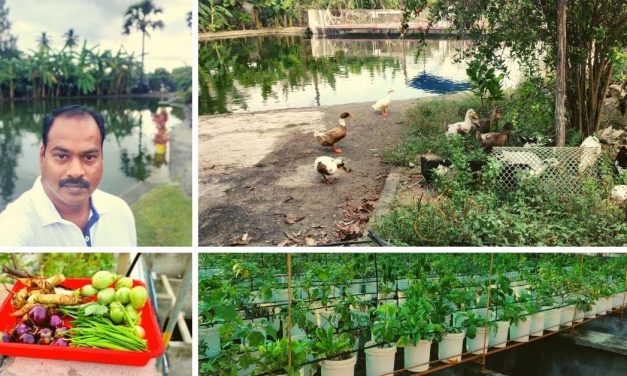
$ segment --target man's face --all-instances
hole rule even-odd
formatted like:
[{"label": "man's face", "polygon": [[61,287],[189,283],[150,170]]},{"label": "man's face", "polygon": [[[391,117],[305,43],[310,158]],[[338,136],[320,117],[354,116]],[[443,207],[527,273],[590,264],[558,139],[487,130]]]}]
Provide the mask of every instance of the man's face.
[{"label": "man's face", "polygon": [[43,144],[40,149],[40,167],[43,187],[48,196],[58,209],[80,208],[88,204],[89,197],[98,186],[101,180],[103,168],[101,137],[97,124],[91,116],[83,116],[61,117],[56,118],[48,133],[48,142],[44,151]]}]

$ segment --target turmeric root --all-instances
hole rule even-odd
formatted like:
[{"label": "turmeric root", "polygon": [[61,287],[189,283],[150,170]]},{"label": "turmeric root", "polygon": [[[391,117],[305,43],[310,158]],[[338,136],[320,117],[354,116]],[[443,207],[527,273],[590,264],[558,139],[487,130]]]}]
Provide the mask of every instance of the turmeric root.
[{"label": "turmeric root", "polygon": [[82,298],[79,296],[73,296],[53,294],[31,294],[28,300],[28,303],[39,304],[50,306],[67,306],[78,305],[82,303]]},{"label": "turmeric root", "polygon": [[40,277],[20,278],[18,279],[22,284],[28,288],[32,288],[43,291],[45,294],[54,293],[54,287],[64,282],[65,278],[62,274],[58,274],[54,276],[47,279]]},{"label": "turmeric root", "polygon": [[15,308],[20,308],[26,304],[27,302],[28,296],[29,294],[26,288],[23,288],[14,294],[11,303],[12,301],[12,306]]}]

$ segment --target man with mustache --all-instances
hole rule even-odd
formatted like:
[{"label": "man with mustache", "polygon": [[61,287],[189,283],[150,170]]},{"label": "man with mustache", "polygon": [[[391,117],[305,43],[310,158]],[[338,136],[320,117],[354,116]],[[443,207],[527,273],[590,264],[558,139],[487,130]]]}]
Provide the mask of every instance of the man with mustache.
[{"label": "man with mustache", "polygon": [[102,177],[103,169],[103,146],[105,135],[105,127],[103,117],[93,110],[77,105],[70,105],[55,110],[44,119],[42,132],[43,142],[40,148],[39,159],[41,176],[37,178],[32,188],[23,194],[0,214],[0,246],[136,246],[136,232],[133,214],[127,204],[121,199],[97,189]]}]

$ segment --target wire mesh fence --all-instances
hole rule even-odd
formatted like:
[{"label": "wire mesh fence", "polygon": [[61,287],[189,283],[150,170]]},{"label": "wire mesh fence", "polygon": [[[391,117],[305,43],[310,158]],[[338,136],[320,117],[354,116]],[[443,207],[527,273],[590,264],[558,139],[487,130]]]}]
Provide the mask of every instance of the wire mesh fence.
[{"label": "wire mesh fence", "polygon": [[502,167],[498,177],[498,187],[502,190],[512,191],[518,189],[522,182],[532,181],[543,191],[560,195],[582,194],[583,190],[583,183],[588,179],[596,180],[600,179],[599,173],[601,148],[573,147],[495,147],[493,151],[496,158]]}]

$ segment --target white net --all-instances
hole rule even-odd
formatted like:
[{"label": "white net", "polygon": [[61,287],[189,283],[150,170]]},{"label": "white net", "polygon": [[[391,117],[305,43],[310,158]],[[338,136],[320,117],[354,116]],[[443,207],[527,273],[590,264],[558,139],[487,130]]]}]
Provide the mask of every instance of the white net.
[{"label": "white net", "polygon": [[565,195],[582,193],[583,182],[589,179],[599,180],[599,171],[601,148],[576,147],[495,147],[492,152],[501,166],[498,182],[498,187],[503,190],[516,190],[522,181],[531,180],[543,191]]}]

